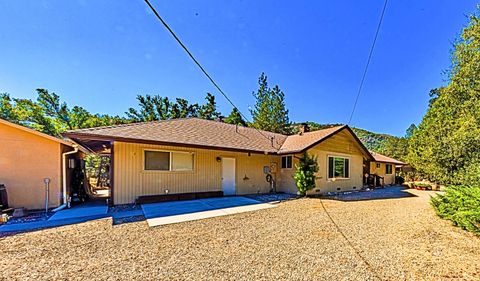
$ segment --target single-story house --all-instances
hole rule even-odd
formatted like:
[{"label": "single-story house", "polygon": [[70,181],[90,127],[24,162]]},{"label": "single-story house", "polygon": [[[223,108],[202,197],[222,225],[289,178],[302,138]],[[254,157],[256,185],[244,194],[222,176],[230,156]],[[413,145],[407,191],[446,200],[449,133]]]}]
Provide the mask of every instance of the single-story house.
[{"label": "single-story house", "polygon": [[377,175],[383,178],[385,184],[395,184],[395,173],[397,169],[402,167],[406,165],[406,163],[386,156],[375,152],[371,152],[371,153],[375,160],[374,162],[370,162],[370,174]]},{"label": "single-story house", "polygon": [[45,178],[49,183],[49,193],[48,208],[57,207],[66,203],[66,198],[67,176],[63,176],[66,169],[67,171],[67,157],[73,155],[77,151],[72,142],[67,141],[0,119],[0,183],[6,186],[8,196],[9,206],[14,208],[41,209],[45,208],[46,202],[46,187]]},{"label": "single-story house", "polygon": [[292,177],[300,157],[305,151],[316,156],[320,168],[317,177],[317,187],[310,193],[317,194],[335,191],[359,190],[363,187],[364,174],[375,159],[350,128],[346,125],[310,132],[303,126],[298,134],[289,136],[225,123],[194,118],[169,120],[119,125],[69,131],[63,135],[92,151],[110,154],[111,160],[110,173],[111,203],[116,204],[134,203],[139,196],[216,192],[221,192],[225,195],[236,195],[258,193],[266,193],[272,190],[283,192],[296,193],[297,189]]}]

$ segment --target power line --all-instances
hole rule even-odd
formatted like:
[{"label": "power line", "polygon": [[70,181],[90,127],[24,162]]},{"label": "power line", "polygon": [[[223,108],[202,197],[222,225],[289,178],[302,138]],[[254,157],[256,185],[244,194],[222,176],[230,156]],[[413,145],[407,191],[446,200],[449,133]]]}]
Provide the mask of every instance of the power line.
[{"label": "power line", "polygon": [[369,54],[367,61],[367,63],[365,67],[361,81],[357,94],[351,114],[349,120],[347,124],[350,124],[353,117],[362,88],[365,80],[373,53],[376,43],[378,36],[383,20],[387,5],[388,1],[389,0],[385,0],[380,19],[378,23],[375,35]]},{"label": "power line", "polygon": [[[239,109],[219,86],[198,61],[183,43],[175,33],[160,15],[149,1],[150,0],[144,0],[149,7],[158,19],[174,38],[199,68],[215,87],[233,107],[237,109],[241,116],[248,122],[248,119]],[[255,128],[260,134],[266,138],[271,141],[271,138],[267,136],[262,132],[256,128]]]}]

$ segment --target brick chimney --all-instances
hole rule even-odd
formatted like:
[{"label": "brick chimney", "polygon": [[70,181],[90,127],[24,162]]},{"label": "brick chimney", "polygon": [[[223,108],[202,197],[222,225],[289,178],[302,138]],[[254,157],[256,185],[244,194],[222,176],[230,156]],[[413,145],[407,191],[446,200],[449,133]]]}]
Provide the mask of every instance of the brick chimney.
[{"label": "brick chimney", "polygon": [[304,133],[309,132],[309,127],[307,123],[301,123],[298,127],[298,133],[299,135],[303,135]]}]

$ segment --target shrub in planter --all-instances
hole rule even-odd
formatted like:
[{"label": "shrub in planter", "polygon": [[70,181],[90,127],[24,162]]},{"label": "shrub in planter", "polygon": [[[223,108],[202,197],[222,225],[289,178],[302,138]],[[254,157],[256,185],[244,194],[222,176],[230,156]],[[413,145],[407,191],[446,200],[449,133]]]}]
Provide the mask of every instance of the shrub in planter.
[{"label": "shrub in planter", "polygon": [[442,218],[451,220],[454,225],[461,227],[461,228],[472,232],[480,236],[480,187],[456,186],[451,186],[446,189],[444,196],[440,194],[431,198],[431,203],[438,215]]}]

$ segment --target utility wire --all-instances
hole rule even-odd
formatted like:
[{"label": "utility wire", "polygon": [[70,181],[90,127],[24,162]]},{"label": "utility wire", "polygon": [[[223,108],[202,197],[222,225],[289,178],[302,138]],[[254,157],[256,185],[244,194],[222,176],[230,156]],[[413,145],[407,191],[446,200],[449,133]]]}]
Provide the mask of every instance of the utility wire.
[{"label": "utility wire", "polygon": [[[158,19],[174,38],[199,68],[215,87],[233,107],[237,109],[241,116],[248,122],[248,119],[239,109],[219,86],[215,81],[208,73],[204,68],[188,49],[179,38],[175,33],[169,26],[152,5],[149,0],[144,0],[149,7]],[[261,131],[259,129],[255,128],[259,133],[270,141],[272,141],[271,137],[267,136]],[[272,145],[273,147],[273,142]]]},{"label": "utility wire", "polygon": [[367,63],[365,67],[361,81],[356,97],[353,108],[351,113],[347,124],[350,124],[354,114],[360,94],[362,90],[366,76],[370,63],[376,43],[378,36],[383,20],[387,5],[388,1],[389,0],[385,0],[380,19],[378,23],[375,35],[369,54],[367,61]]}]

